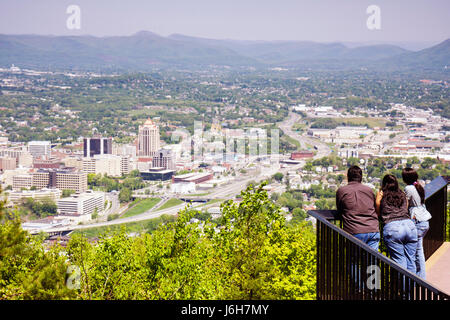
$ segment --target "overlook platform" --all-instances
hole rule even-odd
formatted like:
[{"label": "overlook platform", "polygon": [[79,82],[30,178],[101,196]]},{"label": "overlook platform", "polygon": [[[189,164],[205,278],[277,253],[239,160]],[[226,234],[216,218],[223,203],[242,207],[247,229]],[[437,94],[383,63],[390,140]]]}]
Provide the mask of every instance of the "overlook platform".
[{"label": "overlook platform", "polygon": [[427,281],[434,286],[449,295],[450,295],[450,242],[444,242],[432,255],[426,262],[426,267]]},{"label": "overlook platform", "polygon": [[430,221],[430,228],[423,240],[427,275],[425,280],[410,272],[390,259],[385,252],[375,250],[342,229],[342,220],[337,210],[312,210],[307,213],[316,219],[317,267],[316,296],[317,300],[450,300],[450,244],[447,232],[447,186],[450,181],[449,177],[439,176],[425,187],[425,204],[432,217]]}]

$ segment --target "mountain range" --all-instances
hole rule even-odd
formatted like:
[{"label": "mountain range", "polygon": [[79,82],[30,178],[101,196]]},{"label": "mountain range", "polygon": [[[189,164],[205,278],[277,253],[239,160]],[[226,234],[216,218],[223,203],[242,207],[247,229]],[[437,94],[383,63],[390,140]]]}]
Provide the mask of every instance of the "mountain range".
[{"label": "mountain range", "polygon": [[4,35],[0,35],[0,67],[9,67],[12,63],[19,67],[43,70],[128,71],[148,71],[160,68],[199,68],[213,65],[237,67],[244,66],[262,67],[279,66],[291,66],[349,68],[388,68],[395,70],[420,69],[447,70],[446,66],[450,65],[450,39],[431,47],[418,51],[407,50],[398,46],[389,44],[367,45],[353,47],[340,43],[322,43],[307,41],[253,41],[208,39],[175,34],[165,37],[146,31],[142,31],[130,36],[97,37],[89,36]]}]

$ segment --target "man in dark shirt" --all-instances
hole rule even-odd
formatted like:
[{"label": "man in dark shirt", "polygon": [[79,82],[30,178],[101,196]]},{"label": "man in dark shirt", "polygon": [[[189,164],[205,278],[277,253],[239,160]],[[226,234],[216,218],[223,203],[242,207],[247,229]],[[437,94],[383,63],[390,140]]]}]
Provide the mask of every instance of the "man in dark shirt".
[{"label": "man in dark shirt", "polygon": [[348,169],[347,176],[348,184],[338,189],[336,193],[336,203],[338,212],[343,220],[343,229],[368,245],[373,249],[378,250],[380,238],[378,216],[375,207],[375,195],[371,189],[361,183],[362,179],[362,170],[357,166],[353,166]]}]

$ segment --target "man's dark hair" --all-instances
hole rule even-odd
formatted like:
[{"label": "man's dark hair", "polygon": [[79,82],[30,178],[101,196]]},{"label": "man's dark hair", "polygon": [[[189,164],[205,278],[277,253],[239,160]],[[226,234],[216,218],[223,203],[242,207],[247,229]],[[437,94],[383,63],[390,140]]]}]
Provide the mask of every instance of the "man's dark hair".
[{"label": "man's dark hair", "polygon": [[352,166],[348,169],[347,176],[348,182],[356,181],[357,182],[361,183],[362,179],[362,171],[360,167],[356,166]]}]

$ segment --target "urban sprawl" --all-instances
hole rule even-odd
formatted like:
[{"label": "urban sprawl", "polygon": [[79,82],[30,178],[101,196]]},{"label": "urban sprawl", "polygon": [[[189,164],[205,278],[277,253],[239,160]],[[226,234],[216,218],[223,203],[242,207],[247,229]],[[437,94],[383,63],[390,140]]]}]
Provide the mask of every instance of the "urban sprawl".
[{"label": "urban sprawl", "polygon": [[[316,94],[305,95],[304,101],[277,101],[264,98],[258,110],[265,118],[251,112],[248,105],[238,105],[244,96],[253,94],[252,88],[212,80],[202,75],[194,82],[196,86],[220,86],[224,93],[241,89],[241,98],[209,105],[201,100],[202,110],[190,106],[178,107],[177,98],[171,91],[158,90],[160,105],[138,105],[133,110],[132,121],[137,125],[126,130],[119,124],[116,135],[100,128],[102,120],[81,119],[82,111],[40,98],[50,106],[45,115],[38,107],[26,117],[7,115],[8,108],[0,104],[2,119],[0,130],[0,164],[2,189],[9,208],[29,209],[26,221],[21,226],[32,233],[59,231],[117,224],[154,218],[165,214],[174,215],[188,204],[214,217],[220,217],[220,202],[230,198],[239,201],[239,192],[249,185],[268,180],[264,187],[290,220],[310,209],[334,209],[334,194],[339,186],[346,183],[345,175],[349,164],[358,164],[365,172],[364,182],[374,189],[379,188],[381,176],[388,170],[394,171],[409,166],[428,171],[421,178],[426,182],[446,170],[450,161],[449,120],[431,109],[398,102],[389,102],[382,108],[364,106],[342,107],[342,103],[330,104],[318,103]],[[73,89],[77,79],[83,79],[92,92],[108,86],[127,87],[143,84],[146,80],[124,79],[122,83],[107,83],[115,77],[89,74],[55,74],[12,67],[0,70],[2,97],[11,99],[24,93],[28,99],[31,92],[55,90],[59,92]],[[80,136],[66,136],[50,140],[22,139],[5,122],[20,130],[32,127],[46,116],[58,119],[69,128],[81,120],[89,122],[90,135],[80,131]],[[199,115],[189,126],[171,121],[171,116],[178,119],[188,114]],[[127,214],[146,199],[155,200],[146,210],[133,215]],[[448,88],[446,83],[422,79],[418,83],[423,86]],[[55,125],[41,128],[56,137],[61,127]],[[307,77],[297,78],[299,85],[311,80]],[[349,99],[335,96],[330,102]],[[103,103],[100,99],[92,108]],[[182,96],[187,102],[192,97]],[[33,103],[27,107],[33,110]]]}]

